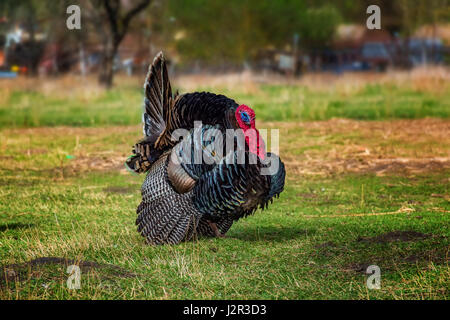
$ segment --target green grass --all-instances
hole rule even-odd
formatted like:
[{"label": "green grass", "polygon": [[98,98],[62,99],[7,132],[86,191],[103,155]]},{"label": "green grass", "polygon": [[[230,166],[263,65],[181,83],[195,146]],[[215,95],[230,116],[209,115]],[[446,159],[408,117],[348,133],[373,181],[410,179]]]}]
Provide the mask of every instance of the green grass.
[{"label": "green grass", "polygon": [[[254,107],[259,118],[266,121],[328,120],[334,117],[363,120],[410,119],[416,119],[426,117],[437,117],[448,118],[450,114],[450,103],[435,97],[431,94],[393,86],[367,85],[360,91],[347,94],[331,91],[319,92],[297,86],[283,86],[265,85],[261,87],[262,95],[247,96],[243,95],[239,100],[248,101],[250,105]],[[450,91],[445,96],[450,98]]]},{"label": "green grass", "polygon": [[[322,175],[299,173],[298,169],[316,171],[308,161],[319,158],[322,163],[338,163],[332,151],[343,157],[346,151],[361,162],[366,161],[345,148],[358,144],[371,149],[373,158],[414,156],[421,159],[430,152],[436,155],[448,152],[448,139],[429,149],[410,150],[415,142],[407,140],[411,133],[381,138],[385,132],[372,129],[380,124],[369,122],[333,123],[300,127],[279,123],[274,126],[282,128],[280,153],[288,168],[286,189],[269,209],[235,223],[225,239],[203,239],[174,246],[148,246],[137,232],[134,224],[136,207],[140,200],[140,185],[145,177],[129,174],[121,167],[131,145],[140,136],[139,127],[0,129],[0,258],[3,274],[0,278],[0,299],[331,299],[448,299],[450,272],[448,264],[450,212],[448,169],[425,169],[419,172],[381,171],[360,170],[356,172],[338,171]],[[75,265],[90,260],[98,265],[82,267],[80,290],[68,290],[66,265],[57,263],[33,265],[27,262],[41,257],[59,257],[75,260]],[[446,128],[446,122],[407,122],[408,129],[423,130],[422,143],[434,140],[432,127]],[[381,267],[381,290],[368,290],[365,284],[368,276],[362,272],[371,263]],[[415,232],[408,238],[399,240],[383,238],[388,232]],[[382,123],[388,132],[396,123]]]},{"label": "green grass", "polygon": [[116,91],[106,91],[101,93],[99,97],[94,97],[87,99],[75,97],[71,98],[59,98],[52,96],[47,96],[39,92],[27,91],[13,91],[4,105],[0,105],[0,127],[27,127],[50,126],[66,125],[71,126],[95,126],[109,124],[123,125],[140,123],[142,106],[141,91],[136,88],[127,88]]},{"label": "green grass", "polygon": [[[75,83],[72,78],[34,86],[35,82],[2,82],[0,89],[0,299],[375,299],[449,299],[450,270],[448,264],[450,227],[449,179],[450,175],[448,121],[450,113],[450,91],[445,83],[436,81],[436,88],[429,89],[429,84],[418,86],[371,83],[341,88],[334,86],[324,89],[301,85],[272,85],[262,84],[198,87],[202,90],[225,94],[255,109],[261,128],[280,128],[280,155],[287,168],[286,189],[269,209],[237,222],[224,239],[200,239],[174,246],[148,246],[135,228],[136,208],[140,201],[140,185],[145,177],[129,174],[122,166],[132,146],[141,136],[140,120],[142,93],[137,82],[120,85],[109,91]],[[369,290],[366,286],[367,275],[363,271],[373,263],[381,268],[381,290]],[[81,266],[81,290],[69,290],[66,284],[68,263]],[[310,121],[337,118],[358,119],[354,121],[336,119],[317,122]]]},{"label": "green grass", "polygon": [[[368,84],[359,90],[353,90],[349,93],[334,90],[316,91],[300,85],[257,85],[257,92],[248,93],[246,89],[232,89],[212,87],[202,87],[197,89],[214,92],[220,92],[233,98],[239,103],[246,104],[254,108],[260,120],[273,121],[327,120],[336,117],[354,119],[373,120],[396,119],[415,119],[427,117],[450,118],[450,89],[438,94],[392,85]],[[111,91],[98,93],[91,96],[78,95],[44,94],[38,90],[14,88],[8,91],[0,87],[0,94],[5,95],[0,101],[0,127],[29,127],[65,125],[72,126],[128,125],[139,123],[141,118],[142,91],[137,84],[116,87]]]},{"label": "green grass", "polygon": [[[449,214],[436,211],[433,207],[450,208],[444,199],[430,198],[431,193],[448,193],[448,185],[435,183],[444,176],[419,177],[416,185],[408,188],[401,187],[408,179],[396,178],[380,178],[366,175],[324,179],[311,179],[287,188],[280,200],[266,212],[258,212],[253,216],[236,224],[225,239],[204,239],[175,246],[154,247],[146,245],[134,228],[135,208],[139,201],[139,184],[142,179],[115,174],[90,174],[84,177],[71,178],[63,182],[50,184],[43,179],[29,183],[25,177],[13,184],[2,179],[0,215],[1,241],[0,258],[3,263],[16,263],[39,257],[62,257],[115,265],[137,276],[121,278],[111,270],[98,268],[82,274],[82,290],[72,291],[67,289],[65,267],[58,265],[47,265],[33,270],[23,267],[25,281],[4,283],[0,293],[1,298],[80,298],[221,299],[345,299],[368,298],[448,298],[449,270],[446,261],[448,254]],[[397,230],[419,232],[433,235],[426,239],[380,243],[357,241],[362,237],[370,237]],[[366,266],[372,264],[379,265],[382,273],[382,290],[367,290],[365,286],[366,275],[358,271],[359,265]],[[406,205],[415,208],[414,212],[395,215],[367,216],[347,216],[343,213],[388,212]],[[108,191],[111,186],[120,187],[120,193]],[[344,214],[342,218],[326,217],[340,213]],[[313,198],[303,198],[302,194],[313,194]],[[397,186],[389,188],[385,186],[388,182]],[[364,184],[364,200],[360,194]],[[413,202],[421,205],[408,205]]]}]

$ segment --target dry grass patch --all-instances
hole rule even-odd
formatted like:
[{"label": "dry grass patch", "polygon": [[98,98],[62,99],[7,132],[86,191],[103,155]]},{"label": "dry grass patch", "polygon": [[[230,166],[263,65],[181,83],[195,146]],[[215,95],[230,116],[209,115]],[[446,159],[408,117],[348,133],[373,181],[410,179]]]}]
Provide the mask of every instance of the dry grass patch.
[{"label": "dry grass patch", "polygon": [[[327,175],[348,172],[368,172],[383,175],[392,173],[410,175],[433,171],[442,171],[450,169],[450,122],[446,120],[430,119],[417,120],[377,121],[359,121],[335,119],[327,121],[298,123],[268,123],[267,127],[274,128],[280,127],[280,153],[287,166],[288,170],[294,174],[309,175]],[[299,135],[301,139],[295,139],[295,135]]]},{"label": "dry grass patch", "polygon": [[[395,174],[412,175],[427,172],[441,172],[450,169],[450,121],[437,119],[381,121],[361,121],[334,119],[326,121],[293,123],[273,122],[258,123],[259,128],[280,129],[280,141],[279,152],[287,167],[288,176],[307,175],[330,175],[338,173],[359,172],[374,173],[378,175]],[[141,126],[124,126],[124,127],[90,128],[59,127],[53,128],[6,129],[0,131],[2,141],[0,148],[4,152],[0,159],[0,169],[13,171],[30,170],[40,171],[49,170],[61,178],[82,172],[101,171],[119,171],[125,174],[124,160],[131,154],[131,145],[141,137]],[[269,131],[269,145],[271,144]]]}]

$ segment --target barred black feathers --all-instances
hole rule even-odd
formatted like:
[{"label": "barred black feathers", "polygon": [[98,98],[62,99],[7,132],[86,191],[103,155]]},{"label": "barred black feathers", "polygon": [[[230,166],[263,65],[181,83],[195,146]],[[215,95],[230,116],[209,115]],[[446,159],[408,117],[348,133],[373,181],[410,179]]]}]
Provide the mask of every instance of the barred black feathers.
[{"label": "barred black feathers", "polygon": [[167,69],[163,54],[160,52],[155,58],[149,69],[144,85],[144,111],[143,115],[144,129],[144,134],[148,137],[152,137],[152,140],[156,140],[163,132],[166,127],[166,120],[170,112],[170,105],[172,98],[171,86],[169,81]]},{"label": "barred black feathers", "polygon": [[[216,138],[222,137],[225,142],[226,130],[240,128],[235,115],[238,105],[235,101],[224,96],[203,92],[191,93],[173,97],[164,56],[160,52],[151,65],[144,85],[145,91],[143,120],[145,137],[134,146],[132,156],[128,158],[126,164],[132,170],[139,173],[148,172],[142,187],[142,201],[137,209],[138,216],[136,222],[139,231],[150,244],[175,244],[198,237],[206,236],[211,237],[224,235],[230,228],[234,221],[253,213],[259,208],[267,208],[268,204],[283,191],[285,178],[285,168],[278,156],[268,153],[264,161],[258,158],[256,163],[250,163],[249,147],[239,151],[235,142],[233,150],[228,155],[225,147],[213,143]],[[172,138],[172,133],[177,129],[186,129],[189,133],[180,140]],[[195,133],[194,121],[201,121],[203,126],[198,137]],[[275,169],[269,176],[261,173],[272,164],[276,164]],[[200,152],[202,161],[198,162],[194,156]],[[243,163],[237,160],[245,159]]]}]

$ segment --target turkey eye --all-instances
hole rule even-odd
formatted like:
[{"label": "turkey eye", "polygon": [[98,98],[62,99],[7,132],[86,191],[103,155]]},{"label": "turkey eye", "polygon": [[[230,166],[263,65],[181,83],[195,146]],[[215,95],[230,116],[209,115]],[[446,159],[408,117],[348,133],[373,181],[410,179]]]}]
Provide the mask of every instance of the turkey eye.
[{"label": "turkey eye", "polygon": [[250,118],[248,114],[246,112],[242,112],[241,114],[241,118],[244,122],[248,124],[250,122]]}]

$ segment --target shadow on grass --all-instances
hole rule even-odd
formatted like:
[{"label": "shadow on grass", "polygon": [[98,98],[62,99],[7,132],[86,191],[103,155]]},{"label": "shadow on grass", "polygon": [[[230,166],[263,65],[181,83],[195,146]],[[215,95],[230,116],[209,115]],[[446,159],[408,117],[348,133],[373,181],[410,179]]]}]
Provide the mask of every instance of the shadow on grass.
[{"label": "shadow on grass", "polygon": [[62,280],[67,279],[67,274],[66,270],[69,265],[77,265],[84,274],[95,270],[101,270],[101,276],[103,279],[112,278],[129,278],[136,277],[137,275],[119,266],[110,264],[98,263],[94,261],[87,261],[70,259],[62,257],[40,257],[24,263],[0,266],[0,288],[11,283],[20,282],[33,279],[34,280],[42,279],[47,281],[56,280]]},{"label": "shadow on grass", "polygon": [[247,241],[273,241],[280,242],[294,239],[303,238],[309,235],[315,234],[316,230],[314,229],[301,229],[294,227],[252,227],[250,228],[240,229],[226,235],[229,239],[237,239]]},{"label": "shadow on grass", "polygon": [[35,226],[34,224],[18,223],[9,223],[5,224],[0,224],[0,232],[3,232],[7,230],[18,230],[31,228]]}]

